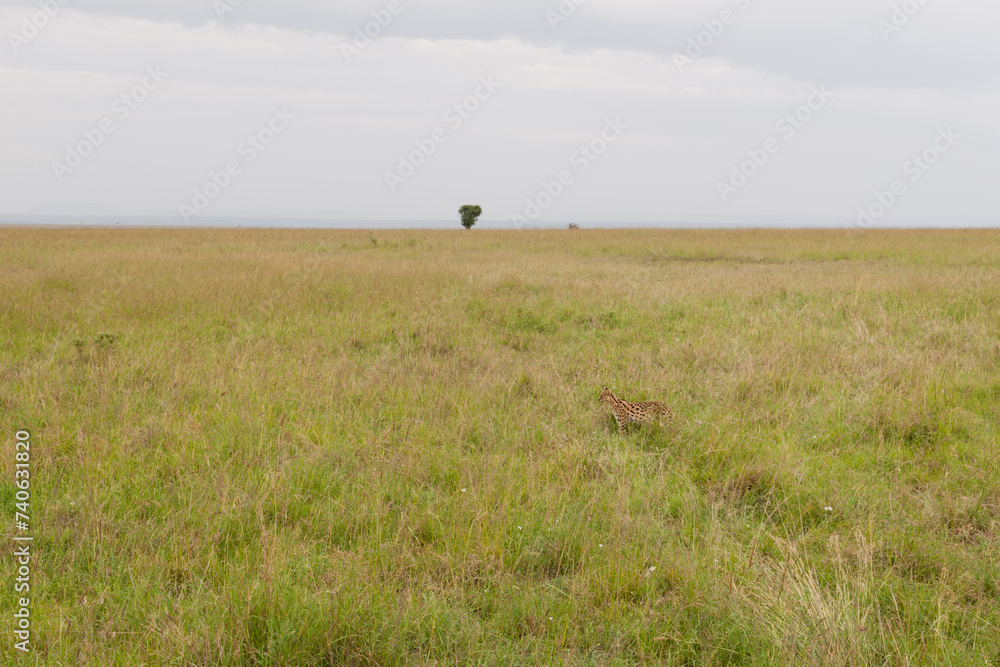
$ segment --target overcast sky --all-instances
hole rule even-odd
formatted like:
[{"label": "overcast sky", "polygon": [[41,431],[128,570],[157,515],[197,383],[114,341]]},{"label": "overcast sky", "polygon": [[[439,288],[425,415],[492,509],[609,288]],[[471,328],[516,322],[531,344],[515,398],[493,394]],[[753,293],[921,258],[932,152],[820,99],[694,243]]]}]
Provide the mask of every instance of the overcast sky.
[{"label": "overcast sky", "polygon": [[193,225],[216,216],[305,217],[351,220],[448,220],[461,204],[480,204],[487,224],[542,224],[568,220],[622,222],[823,219],[835,224],[901,225],[916,220],[1000,222],[996,185],[1000,152],[1000,3],[995,0],[487,0],[282,0],[0,0],[0,213],[131,213],[165,215]]}]

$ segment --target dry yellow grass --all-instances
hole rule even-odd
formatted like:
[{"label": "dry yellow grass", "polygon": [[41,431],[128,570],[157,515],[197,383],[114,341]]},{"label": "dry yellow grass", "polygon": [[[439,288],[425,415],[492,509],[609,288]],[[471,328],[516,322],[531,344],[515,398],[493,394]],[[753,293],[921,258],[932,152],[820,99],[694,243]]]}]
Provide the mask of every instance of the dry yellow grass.
[{"label": "dry yellow grass", "polygon": [[[0,268],[0,429],[9,444],[19,428],[33,433],[33,529],[40,558],[33,573],[34,651],[27,664],[571,664],[978,665],[999,663],[1000,388],[1000,233],[989,231],[737,231],[425,232],[0,229],[5,261]],[[630,400],[664,400],[679,414],[675,426],[637,428],[621,439],[598,395],[603,384]],[[5,541],[12,544],[13,456],[4,457]],[[15,602],[8,594],[1,612],[10,624]]]}]

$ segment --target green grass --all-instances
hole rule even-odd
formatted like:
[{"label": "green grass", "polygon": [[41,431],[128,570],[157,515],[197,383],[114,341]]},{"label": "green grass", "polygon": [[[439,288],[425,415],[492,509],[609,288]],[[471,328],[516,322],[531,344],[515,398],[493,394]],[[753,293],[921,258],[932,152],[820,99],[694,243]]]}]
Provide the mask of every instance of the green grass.
[{"label": "green grass", "polygon": [[[4,443],[4,541],[13,544],[13,436],[19,428],[32,432],[33,652],[18,663],[54,665],[419,665],[423,664],[1000,665],[1000,232],[807,232],[558,232],[106,231],[1,229],[0,427]],[[623,439],[598,397],[602,384],[629,400],[665,400],[679,416],[670,427],[632,427]],[[13,592],[0,596],[1,660],[12,660]]]}]

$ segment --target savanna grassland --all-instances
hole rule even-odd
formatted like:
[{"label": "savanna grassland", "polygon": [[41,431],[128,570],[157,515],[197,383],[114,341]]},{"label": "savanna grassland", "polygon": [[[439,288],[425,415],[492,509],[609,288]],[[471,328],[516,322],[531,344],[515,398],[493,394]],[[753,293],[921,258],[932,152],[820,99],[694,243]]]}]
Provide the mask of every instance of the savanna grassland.
[{"label": "savanna grassland", "polygon": [[[628,665],[1000,665],[1000,233],[987,231],[453,231],[0,230],[0,412],[4,554],[13,553],[14,433],[23,428],[32,435],[32,653],[18,663],[46,665]],[[679,416],[670,427],[632,426],[623,438],[598,397],[602,384],[626,399],[667,401]],[[13,577],[4,576],[2,661],[12,660]]]}]

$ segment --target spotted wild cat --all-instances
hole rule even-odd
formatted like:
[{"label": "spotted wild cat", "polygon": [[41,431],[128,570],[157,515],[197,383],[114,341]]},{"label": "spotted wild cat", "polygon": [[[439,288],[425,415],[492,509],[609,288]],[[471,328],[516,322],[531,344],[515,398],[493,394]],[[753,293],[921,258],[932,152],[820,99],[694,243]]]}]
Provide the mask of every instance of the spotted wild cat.
[{"label": "spotted wild cat", "polygon": [[625,425],[630,422],[641,423],[658,423],[673,421],[674,412],[666,405],[660,402],[630,402],[617,398],[607,387],[603,387],[599,402],[604,403],[610,403],[621,434],[625,434]]}]

